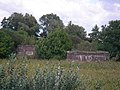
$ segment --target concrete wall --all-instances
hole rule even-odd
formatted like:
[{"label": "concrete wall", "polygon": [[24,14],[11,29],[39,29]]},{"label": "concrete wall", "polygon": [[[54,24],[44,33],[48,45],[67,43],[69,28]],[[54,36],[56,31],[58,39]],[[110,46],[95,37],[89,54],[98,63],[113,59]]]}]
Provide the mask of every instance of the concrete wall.
[{"label": "concrete wall", "polygon": [[94,61],[104,61],[109,59],[109,53],[104,51],[67,51],[67,60],[71,60],[84,61],[89,61],[87,62]]},{"label": "concrete wall", "polygon": [[18,45],[17,50],[17,57],[20,58],[26,57],[31,58],[35,58],[35,52],[36,54],[35,47],[34,45]]}]

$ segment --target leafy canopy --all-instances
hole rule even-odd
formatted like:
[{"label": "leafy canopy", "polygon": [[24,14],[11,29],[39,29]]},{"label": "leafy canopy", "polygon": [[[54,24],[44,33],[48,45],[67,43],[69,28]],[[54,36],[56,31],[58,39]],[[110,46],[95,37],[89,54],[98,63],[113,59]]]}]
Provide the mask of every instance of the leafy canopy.
[{"label": "leafy canopy", "polygon": [[120,20],[116,20],[114,21],[110,21],[108,26],[104,25],[106,26],[102,26],[102,29],[100,37],[101,41],[101,49],[107,51],[109,51],[112,58],[113,57],[117,57],[115,58],[120,59]]},{"label": "leafy canopy", "polygon": [[63,29],[64,25],[62,21],[59,16],[56,15],[56,14],[50,13],[52,14],[47,14],[42,16],[39,20],[40,24],[40,29],[43,31],[42,36],[46,36],[49,32],[56,30],[58,28]]},{"label": "leafy canopy", "polygon": [[77,45],[81,43],[80,42],[83,40],[85,40],[86,36],[86,34],[85,29],[81,26],[77,26],[79,25],[72,24],[71,20],[68,25],[68,26],[65,27],[65,31],[69,36],[70,40],[71,39],[73,47],[71,48],[76,49],[77,49]]},{"label": "leafy canopy", "polygon": [[37,46],[38,54],[40,58],[45,59],[55,58],[56,59],[64,59],[66,56],[66,52],[67,50],[71,50],[71,46],[72,47],[70,39],[69,39],[67,34],[62,30],[56,29],[58,30],[54,30],[56,31],[50,33],[47,38],[42,38],[38,41]]},{"label": "leafy canopy", "polygon": [[91,29],[92,33],[89,34],[91,40],[94,41],[99,41],[100,31],[99,32],[99,28],[96,24],[93,29],[92,27],[92,31]]},{"label": "leafy canopy", "polygon": [[12,52],[13,47],[14,45],[14,41],[13,43],[11,36],[10,38],[9,34],[5,33],[1,28],[0,31],[0,58],[5,58],[9,57],[9,56]]},{"label": "leafy canopy", "polygon": [[37,31],[39,28],[39,26],[36,19],[35,20],[35,16],[34,18],[33,16],[26,13],[24,17],[21,13],[15,13],[17,12],[13,13],[10,17],[6,18],[5,16],[1,23],[1,26],[4,28],[8,28],[14,31],[18,31],[21,30],[25,31],[30,35],[34,35],[35,31]]}]

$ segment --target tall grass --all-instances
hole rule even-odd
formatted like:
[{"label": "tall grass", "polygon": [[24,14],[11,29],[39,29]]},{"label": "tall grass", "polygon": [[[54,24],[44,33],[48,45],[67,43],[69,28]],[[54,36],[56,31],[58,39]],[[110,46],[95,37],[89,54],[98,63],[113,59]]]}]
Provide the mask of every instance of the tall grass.
[{"label": "tall grass", "polygon": [[78,89],[78,88],[80,81],[76,72],[75,72],[71,69],[64,71],[63,67],[62,69],[60,65],[60,64],[52,66],[49,66],[49,62],[47,62],[47,63],[44,67],[40,67],[39,64],[36,67],[33,65],[35,68],[36,69],[31,69],[34,71],[30,71],[28,70],[32,68],[29,68],[28,64],[30,64],[30,62],[26,60],[19,61],[19,65],[15,60],[12,60],[8,61],[6,66],[4,68],[1,64],[0,69],[0,90],[74,90]]},{"label": "tall grass", "polygon": [[76,62],[62,61],[52,60],[48,61],[40,60],[26,60],[28,59],[21,60],[17,60],[12,59],[8,60],[0,60],[0,90],[120,90],[120,62],[106,61],[108,62]]}]

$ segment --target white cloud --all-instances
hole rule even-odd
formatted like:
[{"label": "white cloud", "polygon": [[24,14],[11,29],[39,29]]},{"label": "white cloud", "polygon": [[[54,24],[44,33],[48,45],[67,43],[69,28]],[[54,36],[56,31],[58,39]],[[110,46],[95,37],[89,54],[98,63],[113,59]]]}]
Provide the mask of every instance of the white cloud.
[{"label": "white cloud", "polygon": [[0,23],[4,17],[9,17],[12,13],[16,12],[21,13],[25,13],[27,11],[23,6],[21,0],[1,0],[0,3]]},{"label": "white cloud", "polygon": [[[23,2],[23,6],[27,8],[30,13],[31,13],[38,19],[44,14],[51,13],[55,13],[59,15],[63,20],[66,25],[69,21],[71,21],[76,24],[78,24],[85,27],[90,30],[92,26],[98,23],[98,25],[101,21],[101,17],[102,19],[106,13],[104,9],[103,11],[103,9],[100,2],[99,1],[94,3],[90,2],[90,0],[77,0],[73,1],[63,0],[51,0],[53,1],[47,0],[42,1],[40,0],[35,0],[35,2],[28,0],[24,0]],[[104,12],[104,14],[100,13],[103,12]]]},{"label": "white cloud", "polygon": [[[112,3],[113,7],[111,8],[115,7],[117,9],[112,9],[115,11],[109,11],[105,8],[109,8],[105,4],[107,3],[102,0],[2,0],[0,3],[5,4],[3,5],[8,5],[8,6],[11,10],[12,8],[11,13],[8,11],[7,12],[8,8],[5,12],[3,8],[4,7],[0,7],[0,11],[4,13],[1,14],[0,12],[0,18],[2,15],[2,17],[12,13],[14,11],[25,13],[29,13],[36,17],[37,20],[43,15],[45,14],[54,13],[58,15],[62,19],[66,26],[68,22],[71,21],[75,24],[77,24],[84,27],[89,33],[91,29],[95,24],[101,25],[104,24],[113,19],[120,19],[120,4],[118,3],[113,3],[113,0]],[[1,17],[0,19],[1,21]],[[10,13],[7,13],[8,12]]]}]

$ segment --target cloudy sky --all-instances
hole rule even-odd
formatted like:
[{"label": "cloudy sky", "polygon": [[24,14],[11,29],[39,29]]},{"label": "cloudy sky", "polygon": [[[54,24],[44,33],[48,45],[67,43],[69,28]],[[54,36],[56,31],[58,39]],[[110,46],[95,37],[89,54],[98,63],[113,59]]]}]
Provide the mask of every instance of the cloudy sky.
[{"label": "cloudy sky", "polygon": [[31,14],[36,17],[37,20],[43,15],[45,14],[54,13],[58,15],[63,21],[66,26],[70,20],[73,23],[84,27],[88,33],[89,33],[92,27],[96,24],[99,26],[103,25],[108,23],[108,21],[113,20],[120,20],[120,0],[0,0],[0,22],[3,18],[4,17],[8,17],[14,12],[23,13],[23,14],[27,13]]}]

